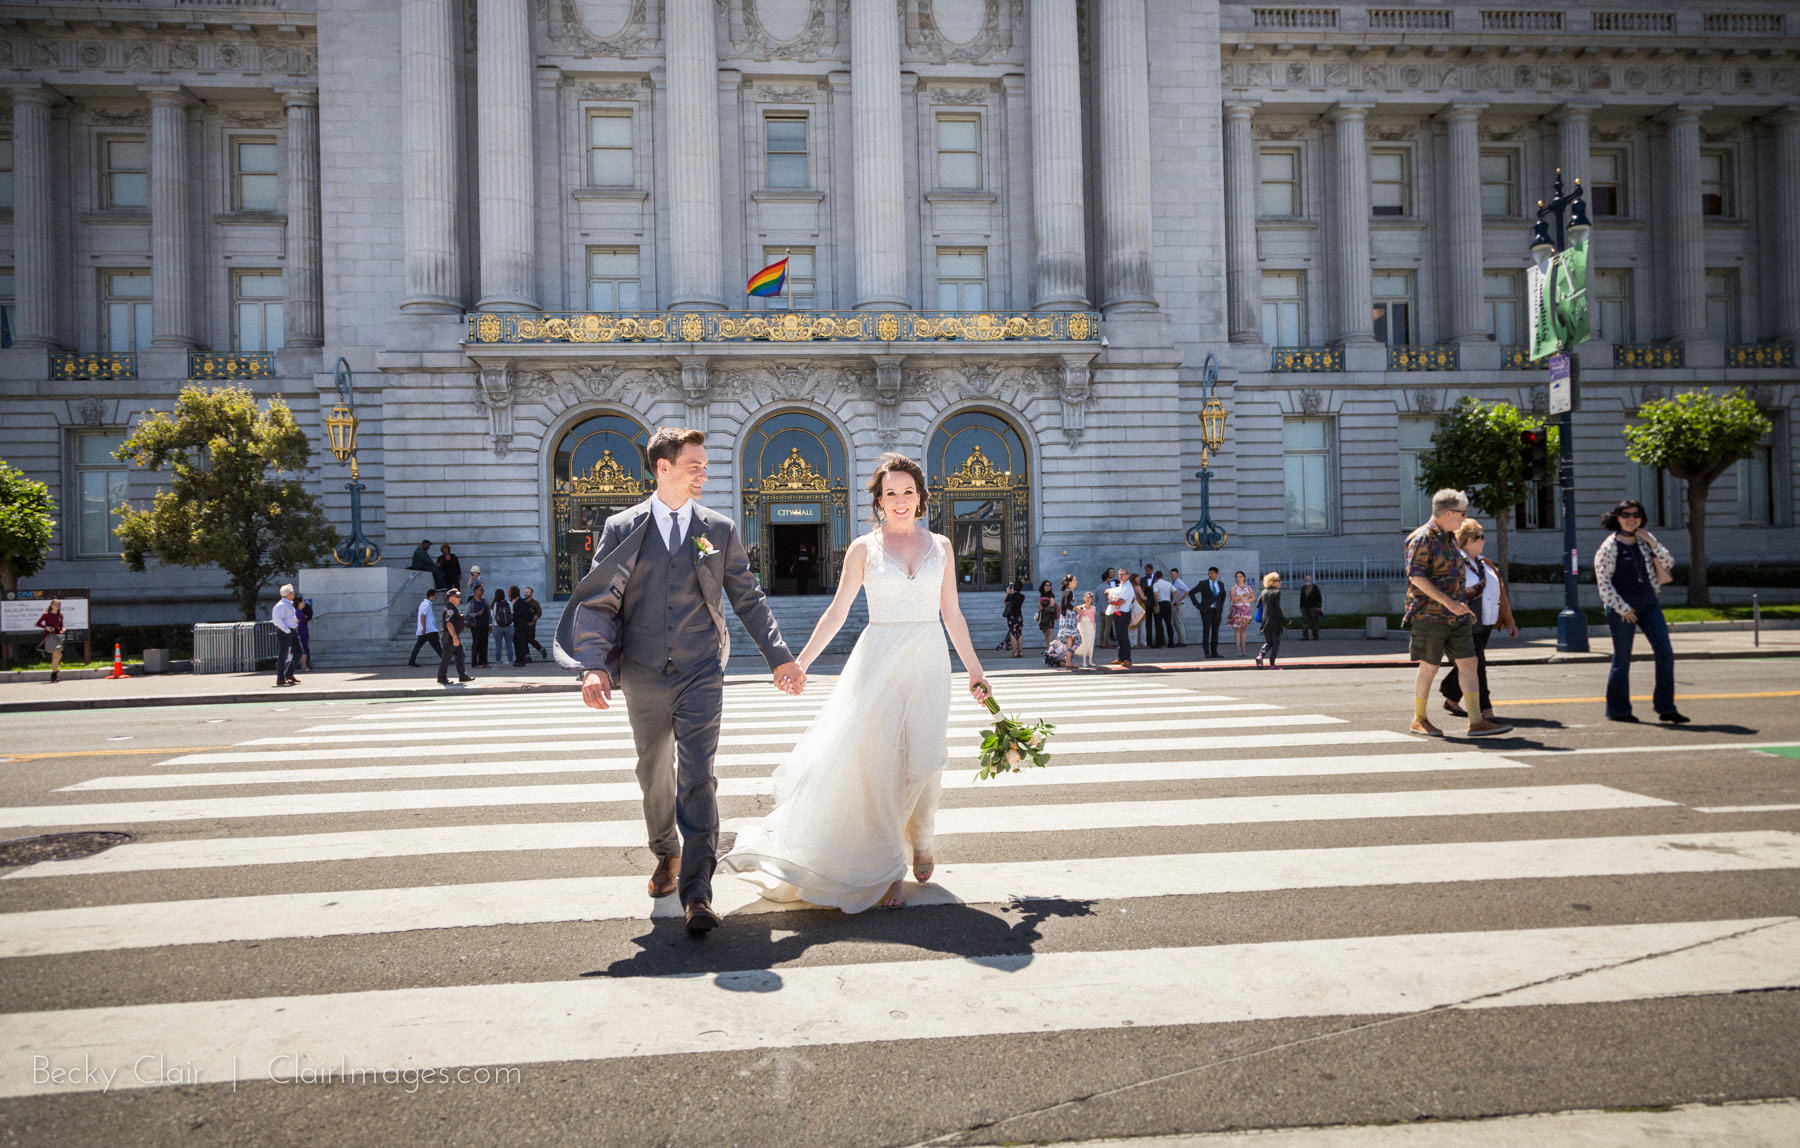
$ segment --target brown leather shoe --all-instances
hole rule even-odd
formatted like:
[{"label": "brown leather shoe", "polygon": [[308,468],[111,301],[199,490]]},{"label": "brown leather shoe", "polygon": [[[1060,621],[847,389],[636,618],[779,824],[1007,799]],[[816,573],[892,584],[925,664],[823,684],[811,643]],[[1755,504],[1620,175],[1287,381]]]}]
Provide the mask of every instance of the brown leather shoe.
[{"label": "brown leather shoe", "polygon": [[1408,731],[1415,734],[1433,737],[1444,737],[1443,731],[1424,718],[1415,718]]},{"label": "brown leather shoe", "polygon": [[1494,722],[1483,719],[1470,722],[1466,736],[1473,737],[1494,736],[1511,732],[1512,727],[1503,723]]},{"label": "brown leather shoe", "polygon": [[712,909],[707,899],[696,899],[685,906],[686,929],[691,934],[707,933],[722,923],[720,918]]},{"label": "brown leather shoe", "polygon": [[655,871],[649,880],[648,890],[651,897],[661,897],[670,895],[676,892],[680,861],[679,857],[672,856],[661,858]]}]

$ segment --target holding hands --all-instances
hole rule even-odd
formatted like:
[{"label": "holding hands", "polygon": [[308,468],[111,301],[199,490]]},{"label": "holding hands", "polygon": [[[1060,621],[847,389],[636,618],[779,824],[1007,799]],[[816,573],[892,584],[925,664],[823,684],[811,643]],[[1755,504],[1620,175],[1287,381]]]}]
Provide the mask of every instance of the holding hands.
[{"label": "holding hands", "polygon": [[778,690],[791,696],[799,696],[803,691],[807,674],[798,662],[789,662],[775,668],[773,675],[774,685]]}]

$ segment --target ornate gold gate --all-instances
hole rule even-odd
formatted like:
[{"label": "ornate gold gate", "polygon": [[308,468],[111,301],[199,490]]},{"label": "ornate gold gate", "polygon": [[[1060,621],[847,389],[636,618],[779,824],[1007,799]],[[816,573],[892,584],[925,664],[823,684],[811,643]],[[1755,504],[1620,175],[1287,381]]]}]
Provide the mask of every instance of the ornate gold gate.
[{"label": "ornate gold gate", "polygon": [[[755,524],[749,560],[767,592],[807,593],[814,578],[821,593],[834,591],[848,542],[848,492],[840,475],[833,483],[811,465],[795,445],[774,471],[756,480],[742,493],[746,522]],[[778,534],[786,527],[804,527],[795,553],[784,552]],[[812,569],[800,573],[795,560],[805,553]],[[807,534],[818,540],[815,546],[805,550]]]},{"label": "ornate gold gate", "polygon": [[999,589],[1012,580],[1029,580],[1028,486],[1011,471],[998,469],[978,444],[971,446],[962,464],[932,487],[932,500],[937,509],[937,530],[952,540],[959,589],[975,591]]},{"label": "ornate gold gate", "polygon": [[653,489],[652,484],[630,474],[608,448],[586,473],[555,482],[552,495],[553,529],[558,558],[555,573],[555,596],[567,597],[591,564],[595,545],[607,517],[641,502]]}]

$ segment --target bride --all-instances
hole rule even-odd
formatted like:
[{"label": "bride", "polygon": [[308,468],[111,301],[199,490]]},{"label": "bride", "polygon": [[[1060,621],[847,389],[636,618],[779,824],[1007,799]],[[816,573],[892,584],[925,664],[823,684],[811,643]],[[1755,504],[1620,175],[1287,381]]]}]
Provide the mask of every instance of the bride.
[{"label": "bride", "polygon": [[932,843],[949,722],[950,668],[944,637],[946,629],[970,678],[970,692],[979,703],[990,693],[959,607],[949,540],[924,528],[924,474],[917,463],[896,453],[884,454],[869,486],[878,528],[856,539],[848,549],[837,593],[797,660],[807,669],[838,632],[860,587],[867,591],[869,621],[818,716],[773,776],[775,805],[760,824],[742,831],[720,866],[759,886],[766,899],[834,906],[853,914],[878,903],[893,910],[904,906],[903,877],[909,859],[918,882],[928,881],[933,871]]}]

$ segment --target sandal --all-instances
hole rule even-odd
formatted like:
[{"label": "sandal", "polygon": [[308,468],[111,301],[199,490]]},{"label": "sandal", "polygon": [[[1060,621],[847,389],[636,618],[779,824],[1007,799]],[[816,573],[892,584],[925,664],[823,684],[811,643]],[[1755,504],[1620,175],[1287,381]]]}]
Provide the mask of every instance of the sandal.
[{"label": "sandal", "polygon": [[905,907],[906,901],[903,889],[903,881],[896,881],[890,887],[879,903],[882,908],[892,910],[897,910]]},{"label": "sandal", "polygon": [[935,859],[928,856],[921,861],[916,856],[913,868],[914,877],[918,883],[923,884],[929,881],[935,870]]}]

